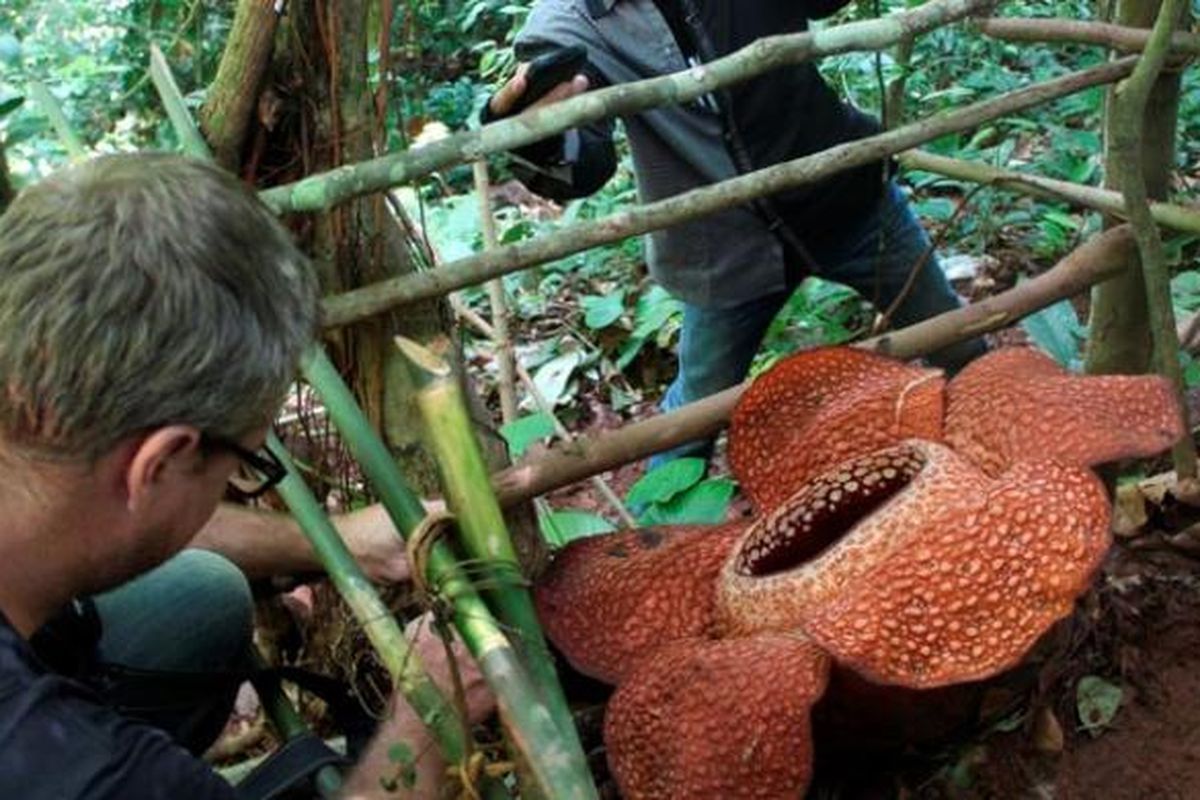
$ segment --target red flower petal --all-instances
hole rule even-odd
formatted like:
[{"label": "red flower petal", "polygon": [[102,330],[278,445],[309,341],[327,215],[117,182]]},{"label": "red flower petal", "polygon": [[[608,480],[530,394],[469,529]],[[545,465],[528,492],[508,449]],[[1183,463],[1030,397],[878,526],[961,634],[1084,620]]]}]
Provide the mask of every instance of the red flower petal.
[{"label": "red flower petal", "polygon": [[1022,462],[994,482],[944,446],[914,440],[843,465],[802,489],[786,507],[745,534],[722,573],[718,599],[732,631],[801,630],[838,660],[875,681],[924,688],[988,677],[1017,663],[1042,633],[1071,610],[1075,599],[1087,586],[1109,544],[1109,501],[1101,484],[1088,469],[1051,462]]},{"label": "red flower petal", "polygon": [[1052,459],[1071,464],[1094,465],[1123,458],[1152,455],[1168,448],[1183,435],[1183,422],[1176,397],[1169,383],[1159,376],[1086,376],[1070,373],[1047,356],[1032,348],[1001,348],[974,361],[947,385],[945,440],[955,450],[994,477],[1020,460]]},{"label": "red flower petal", "polygon": [[798,636],[766,634],[749,638],[722,640],[689,639],[674,642],[640,661],[611,699],[606,715],[605,732],[609,764],[626,800],[770,799],[795,800],[803,796],[811,775],[812,749],[810,709],[823,692],[827,681],[829,659],[810,643]]},{"label": "red flower petal", "polygon": [[548,637],[580,672],[616,685],[635,660],[656,647],[679,638],[709,635],[714,627],[715,577],[735,541],[747,527],[745,522],[717,526],[695,525],[639,529],[586,538],[572,543],[558,553],[548,573],[533,590],[537,610]]},{"label": "red flower petal", "polygon": [[729,442],[729,460],[732,471],[761,512],[767,513],[784,501],[809,479],[842,461],[909,438],[941,439],[945,380],[940,371],[915,367],[857,348],[838,347],[808,350],[783,360],[756,380],[743,395],[732,415]]}]

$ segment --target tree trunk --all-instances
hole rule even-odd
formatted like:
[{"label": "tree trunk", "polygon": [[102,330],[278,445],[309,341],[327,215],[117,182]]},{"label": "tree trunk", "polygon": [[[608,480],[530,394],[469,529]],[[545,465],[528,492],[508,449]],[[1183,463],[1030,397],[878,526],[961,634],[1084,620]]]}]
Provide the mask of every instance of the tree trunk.
[{"label": "tree trunk", "polygon": [[[1091,373],[1142,373],[1150,370],[1153,348],[1150,332],[1145,287],[1139,270],[1129,270],[1118,277],[1093,289],[1086,369]],[[1161,200],[1167,197],[1175,156],[1175,142],[1181,74],[1179,70],[1164,71],[1151,94],[1144,118],[1143,158],[1149,198]],[[1123,25],[1148,28],[1154,25],[1162,0],[1118,0],[1115,22]],[[1106,188],[1120,190],[1111,183],[1116,171],[1109,160],[1113,156],[1106,150]],[[1106,142],[1111,136],[1111,114],[1106,109],[1105,132]],[[1112,92],[1110,88],[1106,105],[1111,109]],[[1116,220],[1107,219],[1106,225],[1118,224]]]},{"label": "tree trunk", "polygon": [[276,0],[239,0],[232,25],[215,78],[209,88],[199,115],[202,130],[216,160],[227,169],[237,170],[240,165],[243,146],[253,118],[264,76],[269,68],[279,16],[275,11]]},{"label": "tree trunk", "polygon": [[[336,3],[308,0],[293,4],[289,12],[296,30],[288,38],[288,76],[283,84],[302,87],[307,96],[299,102],[306,173],[320,172],[376,156],[375,138],[382,135],[382,121],[378,118],[368,75],[369,5],[363,0],[344,0]],[[436,472],[420,446],[421,421],[413,403],[408,373],[392,340],[400,334],[424,343],[449,331],[451,318],[443,300],[420,303],[339,332],[330,343],[332,356],[372,423],[396,455],[407,478],[422,492],[431,493],[436,485]],[[410,251],[381,194],[359,197],[313,219],[311,251],[319,268],[323,293],[333,293],[414,271]]]}]

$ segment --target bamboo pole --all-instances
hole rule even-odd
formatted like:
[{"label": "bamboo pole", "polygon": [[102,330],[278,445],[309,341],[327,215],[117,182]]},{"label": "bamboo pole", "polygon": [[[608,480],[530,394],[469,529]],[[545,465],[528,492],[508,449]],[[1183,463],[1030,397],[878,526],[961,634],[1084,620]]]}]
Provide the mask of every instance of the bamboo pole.
[{"label": "bamboo pole", "polygon": [[[420,664],[392,616],[347,549],[342,539],[298,473],[287,452],[272,432],[272,448],[287,468],[289,474],[278,489],[336,588],[363,627],[395,685],[430,732],[447,762],[463,764],[470,744],[464,723]],[[327,409],[366,472],[376,482],[390,516],[399,530],[409,531],[424,517],[424,508],[408,489],[393,462],[322,349],[314,344],[302,360],[302,370],[327,404]],[[495,673],[506,675],[514,668],[515,658],[484,605],[458,570],[444,546],[434,548],[430,564],[445,581],[447,595],[454,604],[459,631],[483,670],[483,657],[492,673],[489,681],[504,708],[506,687],[496,688]],[[177,111],[170,115],[186,151],[199,158],[211,157],[200,131],[186,109],[169,67],[159,52],[157,66],[152,53],[154,84],[166,106]],[[284,695],[276,693],[269,698],[272,722],[285,737],[295,734],[303,723]],[[489,800],[499,800],[506,795],[498,782],[488,780],[483,787]],[[331,787],[339,778],[326,767],[317,775],[321,786]]]},{"label": "bamboo pole", "polygon": [[212,158],[212,153],[187,109],[183,96],[162,52],[157,45],[151,44],[149,73],[170,121],[180,140],[181,149],[186,153],[199,158]]},{"label": "bamboo pole", "polygon": [[[1053,43],[1058,42],[1099,45],[1123,52],[1132,53],[1142,51],[1150,38],[1150,30],[1109,23],[1067,19],[1043,18],[1032,19],[1014,18],[986,18],[974,22],[975,27],[985,35],[1006,41],[1019,42]],[[1192,55],[1200,55],[1200,35],[1180,30],[1172,35],[1170,49],[1172,53]]]},{"label": "bamboo pole", "polygon": [[[1118,192],[991,166],[986,164],[937,155],[919,150],[911,150],[898,155],[898,160],[904,167],[933,173],[960,180],[965,180],[1046,199],[1063,201],[1121,218],[1126,218],[1124,197]],[[1152,217],[1158,224],[1180,231],[1200,234],[1200,207],[1196,208],[1163,202],[1152,202],[1150,206]]]},{"label": "bamboo pole", "polygon": [[70,160],[79,161],[88,158],[88,152],[81,139],[72,128],[65,115],[58,101],[40,81],[31,79],[28,83],[28,90],[34,100],[46,115],[59,138],[67,151]]},{"label": "bamboo pole", "polygon": [[[1142,122],[1151,92],[1167,60],[1172,34],[1184,5],[1179,0],[1164,0],[1143,55],[1130,78],[1118,85],[1114,95],[1112,137],[1113,165],[1117,168],[1116,181],[1125,196],[1125,203],[1136,238],[1145,286],[1157,370],[1174,384],[1182,410],[1187,408],[1184,381],[1178,355],[1180,349],[1171,295],[1170,278],[1160,232],[1151,214],[1145,170],[1142,158],[1143,130]],[[1181,438],[1172,450],[1176,474],[1181,483],[1190,486],[1190,496],[1200,495],[1200,486],[1197,482],[1196,446],[1190,435]]]},{"label": "bamboo pole", "polygon": [[[1127,269],[1137,253],[1129,226],[1122,226],[1093,237],[1045,272],[991,298],[941,314],[908,327],[857,344],[900,358],[913,358],[1014,323],[1021,318],[1082,291]],[[664,414],[597,435],[584,436],[495,474],[491,481],[500,502],[505,506],[520,502],[689,441],[714,436],[728,424],[729,415],[747,384],[741,384]]]},{"label": "bamboo pole", "polygon": [[531,109],[517,116],[493,122],[476,130],[462,132],[420,148],[386,156],[312,176],[265,191],[262,198],[279,213],[327,209],[356,196],[372,193],[408,182],[453,164],[473,161],[490,154],[512,150],[576,127],[606,118],[624,116],[663,105],[680,104],[779,67],[801,63],[821,57],[855,51],[884,49],[906,37],[919,34],[989,9],[995,0],[934,0],[914,9],[898,12],[887,17],[801,33],[765,37],[729,55],[696,68],[668,75],[593,91],[547,107]]},{"label": "bamboo pole", "polygon": [[288,469],[288,476],[277,488],[312,546],[339,594],[344,599],[375,649],[396,686],[434,737],[449,763],[461,763],[467,751],[467,733],[455,710],[425,671],[410,647],[393,615],[379,597],[298,472],[290,456],[272,432],[267,443]]},{"label": "bamboo pole", "polygon": [[[489,477],[459,385],[446,361],[416,342],[397,336],[396,343],[408,359],[418,405],[425,422],[426,441],[438,465],[447,506],[454,513],[463,549],[480,564],[494,607],[519,644],[534,692],[507,710],[516,723],[511,730],[547,798],[593,798],[598,796],[528,590],[521,583],[518,561],[498,503],[490,489]],[[517,676],[507,676],[510,682],[526,674],[519,670]]]},{"label": "bamboo pole", "polygon": [[769,194],[815,182],[837,172],[907,150],[951,132],[961,130],[1089,88],[1118,80],[1130,73],[1137,57],[1129,57],[1031,86],[867,138],[835,146],[820,153],[789,161],[609,216],[602,220],[569,226],[551,234],[460,259],[438,269],[382,281],[323,300],[323,321],[330,326],[346,325],[405,304],[442,295],[532,265],[692,219]]},{"label": "bamboo pole", "polygon": [[[551,786],[558,786],[561,779],[547,760],[572,764],[571,743],[577,740],[570,714],[554,716],[545,710],[519,656],[445,542],[436,542],[430,547],[427,566],[428,582],[438,596],[451,602],[455,625],[495,694],[514,741],[540,780],[552,780]],[[302,362],[302,373],[324,401],[329,415],[378,494],[401,534],[408,539],[426,515],[417,496],[409,489],[387,449],[356,402],[350,390],[322,349],[313,347]],[[560,725],[567,730],[548,741],[541,719],[530,719],[539,709],[557,730]],[[563,796],[584,797],[589,795],[572,794]]]}]

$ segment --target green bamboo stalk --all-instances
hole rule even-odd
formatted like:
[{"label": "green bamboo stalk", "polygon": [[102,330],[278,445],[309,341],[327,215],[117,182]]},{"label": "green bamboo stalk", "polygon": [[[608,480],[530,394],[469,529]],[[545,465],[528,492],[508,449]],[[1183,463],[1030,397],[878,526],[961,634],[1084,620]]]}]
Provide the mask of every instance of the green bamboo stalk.
[{"label": "green bamboo stalk", "polygon": [[279,485],[278,490],[341,595],[362,627],[396,686],[435,738],[448,761],[459,764],[465,756],[467,739],[463,724],[452,705],[426,673],[395,619],[364,574],[318,502],[298,472],[290,456],[273,433],[268,436],[268,445],[287,467],[288,475]]},{"label": "green bamboo stalk", "polygon": [[512,581],[512,576],[519,574],[519,564],[499,505],[491,488],[489,473],[482,457],[458,383],[446,362],[428,349],[411,340],[397,337],[396,342],[407,358],[417,391],[417,401],[425,422],[427,441],[438,464],[447,503],[456,516],[465,551],[490,569],[489,593],[502,621],[517,635],[526,662],[545,700],[544,704],[567,752],[575,762],[571,771],[587,772],[571,716],[528,590]]},{"label": "green bamboo stalk", "polygon": [[[434,737],[444,757],[451,763],[461,763],[466,755],[469,741],[461,720],[412,653],[397,624],[359,568],[318,503],[297,473],[289,454],[272,433],[272,447],[288,468],[288,477],[278,488],[333,582],[358,619],[402,694]],[[366,453],[368,474],[377,476],[389,501],[385,504],[398,527],[409,530],[423,518],[423,509],[418,498],[410,492],[351,395],[320,347],[314,344],[305,363],[328,374],[310,376],[336,398],[335,424],[339,418],[354,435],[352,442],[373,442],[377,447],[359,448]],[[184,105],[178,89],[160,53],[151,74],[159,76],[154,83],[166,107],[177,110],[169,116],[187,153],[208,159],[212,156],[201,134]],[[272,720],[286,739],[303,729],[303,721],[284,695],[276,693],[271,696]],[[489,616],[480,600],[477,607],[468,607],[473,619],[465,627],[480,650],[495,649],[497,639],[506,647],[508,642],[497,631],[490,639],[480,620]],[[508,797],[499,782],[488,780],[483,787],[489,800]],[[447,553],[441,552],[437,563],[454,562]],[[489,662],[507,666],[504,658],[492,658]],[[459,580],[468,595],[472,591],[468,582]],[[392,467],[390,472],[378,466],[382,462]]]},{"label": "green bamboo stalk", "polygon": [[[465,575],[449,547],[440,541],[431,547],[427,569],[430,586],[438,587],[437,594],[452,602],[454,623],[495,694],[513,741],[530,765],[537,782],[554,798],[592,798],[596,796],[569,714],[562,726],[551,716],[517,653],[488,608]],[[407,538],[426,515],[419,500],[406,484],[391,455],[355,401],[353,395],[323,350],[315,347],[308,352],[300,365],[304,376],[323,401],[332,420],[375,489],[401,534]]]},{"label": "green bamboo stalk", "polygon": [[196,157],[211,158],[211,151],[186,106],[183,96],[163,54],[157,45],[152,44],[150,48],[150,61],[149,72],[170,121],[180,139],[181,147],[185,153]]},{"label": "green bamboo stalk", "polygon": [[[463,722],[415,657],[390,611],[386,608],[296,470],[291,457],[272,432],[268,441],[288,470],[288,477],[277,487],[334,584],[359,621],[398,688],[432,734],[447,762],[463,763],[470,743]],[[310,381],[324,396],[334,420],[385,498],[385,506],[398,528],[409,532],[425,515],[419,499],[408,488],[394,463],[320,345],[312,346],[302,366]],[[456,563],[444,546],[436,548],[430,565],[454,579],[447,580],[449,596],[463,595],[457,605],[463,618],[458,627],[483,670],[483,657],[494,674],[514,672],[515,655],[491,618],[486,607],[462,575],[452,575]],[[176,129],[186,153],[211,159],[211,152],[185,106],[171,73],[157,48],[152,53],[152,75],[158,91]],[[270,695],[272,719],[286,739],[304,729],[304,722],[281,691]],[[508,796],[499,781],[485,780],[484,791],[489,800],[499,800]],[[318,775],[321,790],[333,786],[331,777]]]},{"label": "green bamboo stalk", "polygon": [[88,152],[82,141],[71,127],[58,101],[40,81],[31,79],[28,83],[29,91],[35,101],[45,113],[63,144],[71,160],[76,161],[87,158]]},{"label": "green bamboo stalk", "polygon": [[[285,695],[280,680],[275,676],[259,675],[251,680],[268,719],[284,739],[289,740],[308,731],[307,725],[289,698]],[[318,794],[324,800],[336,800],[342,787],[342,776],[338,769],[330,764],[318,769],[314,780]],[[256,647],[251,647],[251,657],[256,669],[264,666],[261,655]]]}]

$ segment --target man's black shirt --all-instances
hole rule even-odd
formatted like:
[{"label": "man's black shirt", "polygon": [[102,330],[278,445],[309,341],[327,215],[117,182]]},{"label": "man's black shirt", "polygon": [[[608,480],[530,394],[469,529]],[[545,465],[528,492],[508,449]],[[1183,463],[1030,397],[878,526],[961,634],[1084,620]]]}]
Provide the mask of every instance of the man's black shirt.
[{"label": "man's black shirt", "polygon": [[[730,104],[727,128],[733,126],[744,150],[746,163],[737,163],[740,169],[758,169],[818,152],[838,144],[879,133],[878,122],[841,101],[811,62],[770,71],[728,88],[723,99]],[[825,16],[848,4],[849,0],[821,0],[785,3],[772,0],[654,0],[686,57],[699,55],[703,61],[725,56],[765,36],[807,31],[809,19]],[[875,163],[847,171],[819,183],[777,194],[770,199],[779,215],[804,242],[815,242],[839,231],[830,221],[855,219],[872,209],[882,193],[882,164]],[[698,34],[706,37],[710,52],[696,40]],[[688,7],[695,11],[695,20],[689,25]]]},{"label": "man's black shirt", "polygon": [[203,763],[172,742],[166,733],[116,714],[85,687],[48,671],[2,615],[0,615],[0,799],[32,800],[234,800],[233,789]]}]

